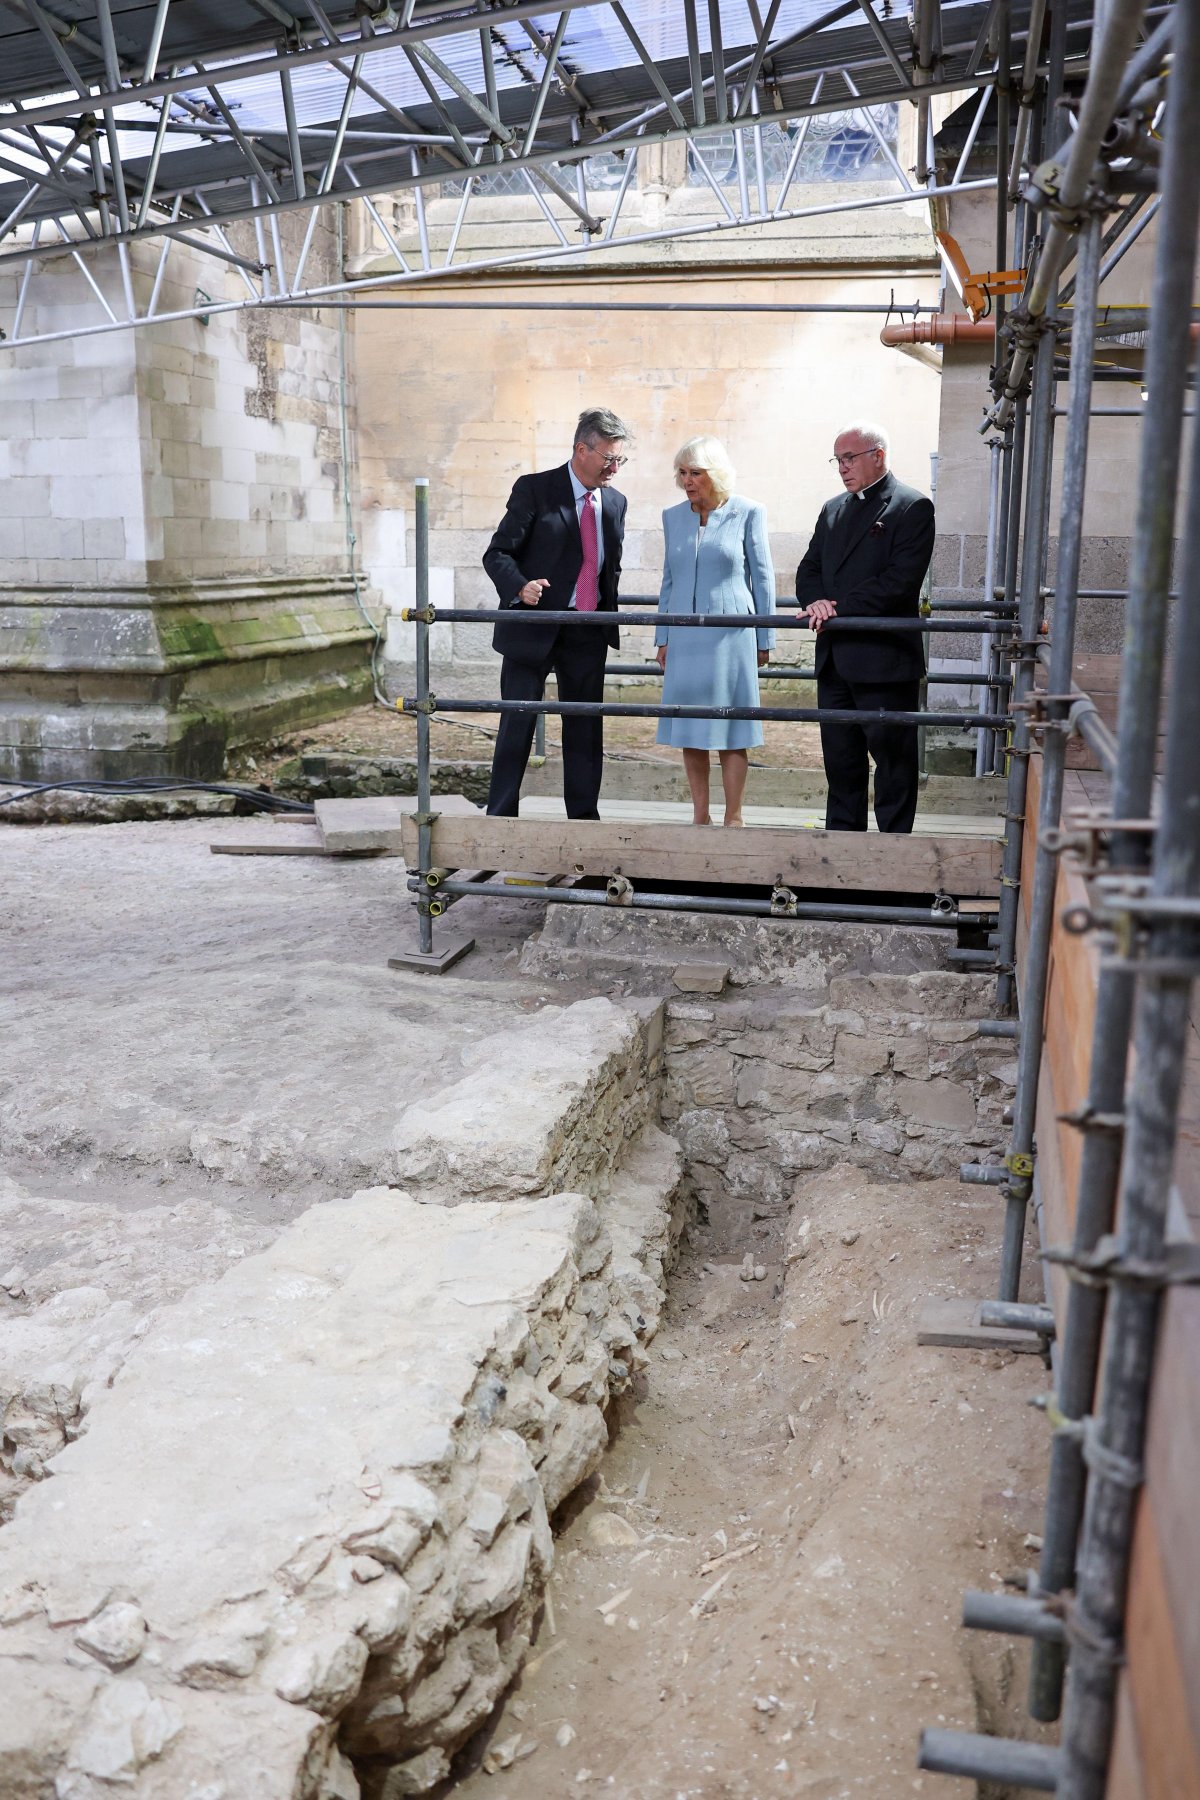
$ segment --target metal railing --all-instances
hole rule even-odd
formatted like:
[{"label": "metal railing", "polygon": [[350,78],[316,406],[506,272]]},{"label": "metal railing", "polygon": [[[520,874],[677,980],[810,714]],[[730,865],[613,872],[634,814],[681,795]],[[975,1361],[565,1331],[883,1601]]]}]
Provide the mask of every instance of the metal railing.
[{"label": "metal railing", "polygon": [[[727,707],[639,702],[482,699],[433,693],[430,675],[430,632],[440,623],[502,623],[545,629],[549,615],[555,626],[584,631],[610,628],[614,624],[691,629],[802,630],[808,626],[797,605],[768,614],[737,615],[598,610],[586,613],[528,608],[448,609],[429,604],[429,533],[428,480],[417,481],[415,497],[415,604],[400,616],[416,627],[415,693],[397,700],[397,709],[415,716],[417,733],[417,797],[418,867],[407,877],[418,917],[418,951],[407,963],[445,966],[434,953],[433,924],[455,901],[468,895],[510,899],[538,897],[569,906],[616,904],[660,910],[714,911],[800,919],[984,929],[992,922],[989,914],[963,911],[940,895],[929,908],[800,900],[790,889],[776,888],[769,900],[694,894],[633,893],[628,883],[610,883],[605,893],[577,888],[510,887],[487,880],[462,879],[433,867],[430,722],[436,714],[491,713],[567,717],[580,716],[759,720],[765,722],[880,722],[917,727],[931,724],[953,730],[1007,733],[1012,719],[1005,710],[878,709],[870,712],[814,707]],[[1007,641],[1014,627],[1011,618],[998,617],[829,620],[822,631],[881,635],[976,632]],[[661,674],[656,663],[632,672]],[[1007,680],[999,680],[998,692],[1007,691]],[[790,667],[778,677],[796,678]]]}]

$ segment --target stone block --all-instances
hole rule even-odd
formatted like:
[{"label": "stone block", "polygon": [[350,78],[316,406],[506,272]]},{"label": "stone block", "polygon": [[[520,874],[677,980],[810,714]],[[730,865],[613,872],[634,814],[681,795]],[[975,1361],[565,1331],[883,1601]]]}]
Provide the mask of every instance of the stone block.
[{"label": "stone block", "polygon": [[682,992],[718,995],[724,992],[729,980],[730,971],[728,964],[706,963],[681,963],[675,969],[673,975],[674,986]]},{"label": "stone block", "polygon": [[924,1080],[929,1072],[929,1052],[927,1043],[923,1038],[910,1035],[894,1040],[892,1051],[892,1067],[896,1073],[916,1080]]},{"label": "stone block", "polygon": [[706,1045],[693,1050],[668,1054],[668,1073],[672,1083],[677,1083],[693,1104],[702,1107],[727,1107],[735,1103],[735,1060],[730,1051],[713,1045]]},{"label": "stone block", "polygon": [[0,484],[0,519],[14,518],[33,521],[43,517],[49,511],[51,488],[50,478],[43,476],[16,477]]},{"label": "stone block", "polygon": [[[643,1023],[607,1000],[595,998],[563,1008],[550,1007],[485,1040],[475,1052],[463,1051],[469,1072],[403,1113],[394,1133],[397,1172],[405,1184],[432,1190],[453,1202],[476,1195],[523,1195],[554,1186],[590,1185],[612,1170],[624,1141],[642,1129],[652,1097],[641,1077],[645,1042]],[[496,1085],[487,1071],[513,1070],[515,1082]]]},{"label": "stone block", "polygon": [[938,1126],[951,1131],[963,1131],[975,1126],[975,1102],[970,1089],[961,1084],[942,1079],[934,1079],[922,1082],[900,1079],[895,1084],[894,1097],[897,1108],[904,1117],[926,1125]]},{"label": "stone block", "polygon": [[878,1036],[860,1037],[843,1031],[837,1036],[833,1065],[836,1072],[852,1076],[869,1076],[886,1071],[889,1063],[889,1048],[887,1040]]},{"label": "stone block", "polygon": [[808,1110],[820,1076],[792,1068],[771,1065],[758,1059],[738,1062],[736,1082],[736,1102],[739,1108],[755,1108],[780,1117]]}]

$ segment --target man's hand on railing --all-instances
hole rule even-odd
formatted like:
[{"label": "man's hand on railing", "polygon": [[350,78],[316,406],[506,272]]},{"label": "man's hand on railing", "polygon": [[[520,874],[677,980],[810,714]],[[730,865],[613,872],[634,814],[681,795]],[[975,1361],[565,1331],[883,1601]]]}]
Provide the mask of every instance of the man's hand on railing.
[{"label": "man's hand on railing", "polygon": [[803,609],[810,625],[814,632],[819,632],[823,624],[831,618],[836,616],[836,603],[826,598],[821,598],[811,603],[807,608]]}]

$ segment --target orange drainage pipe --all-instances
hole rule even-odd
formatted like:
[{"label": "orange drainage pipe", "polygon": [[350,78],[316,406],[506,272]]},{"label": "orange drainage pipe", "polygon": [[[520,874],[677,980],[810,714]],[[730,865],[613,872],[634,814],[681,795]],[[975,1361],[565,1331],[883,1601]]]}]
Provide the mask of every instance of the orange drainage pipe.
[{"label": "orange drainage pipe", "polygon": [[912,345],[942,346],[946,345],[993,344],[995,335],[994,322],[989,320],[975,322],[959,316],[943,317],[939,316],[906,323],[886,324],[880,334],[881,342],[886,346],[899,348]]}]

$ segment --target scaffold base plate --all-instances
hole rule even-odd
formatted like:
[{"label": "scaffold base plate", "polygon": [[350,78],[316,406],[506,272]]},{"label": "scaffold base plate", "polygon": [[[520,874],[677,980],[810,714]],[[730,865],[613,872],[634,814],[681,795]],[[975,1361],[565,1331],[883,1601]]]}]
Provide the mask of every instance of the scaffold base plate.
[{"label": "scaffold base plate", "polygon": [[475,947],[475,938],[452,938],[445,941],[431,953],[423,953],[418,950],[402,951],[399,955],[388,958],[388,967],[395,969],[415,969],[435,973],[444,972]]}]

